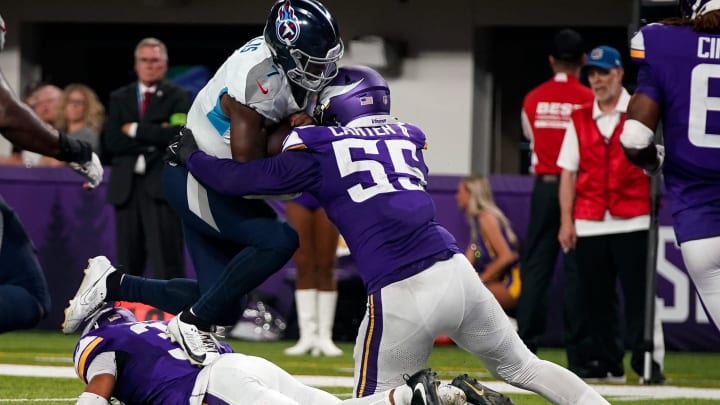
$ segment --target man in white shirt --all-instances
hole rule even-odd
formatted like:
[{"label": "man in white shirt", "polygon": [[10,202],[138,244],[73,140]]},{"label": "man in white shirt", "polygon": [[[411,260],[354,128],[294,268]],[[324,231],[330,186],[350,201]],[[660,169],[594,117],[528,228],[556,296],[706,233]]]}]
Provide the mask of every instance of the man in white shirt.
[{"label": "man in white shirt", "polygon": [[[624,347],[619,323],[616,279],[620,280],[623,290],[626,329],[632,352],[632,368],[641,376],[643,368],[643,330],[645,306],[643,294],[646,274],[650,203],[650,186],[648,177],[626,159],[619,140],[630,96],[622,86],[623,70],[620,54],[613,47],[601,46],[592,50],[584,67],[595,98],[593,103],[572,113],[571,123],[567,128],[557,162],[562,169],[559,193],[561,212],[561,224],[558,238],[563,250],[576,249],[580,285],[589,322],[589,332],[592,343],[585,357],[585,366],[576,372],[588,381],[625,382],[623,364]],[[658,354],[653,363],[653,382],[662,383],[662,354]]]}]

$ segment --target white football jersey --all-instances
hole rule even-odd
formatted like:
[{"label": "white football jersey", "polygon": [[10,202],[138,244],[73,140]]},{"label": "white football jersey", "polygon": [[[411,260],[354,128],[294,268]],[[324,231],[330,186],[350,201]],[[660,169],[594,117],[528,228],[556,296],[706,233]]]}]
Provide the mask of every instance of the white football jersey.
[{"label": "white football jersey", "polygon": [[231,158],[230,144],[230,119],[220,108],[220,98],[225,93],[241,103],[255,110],[266,119],[266,124],[275,123],[302,109],[293,98],[290,83],[279,67],[274,64],[270,50],[262,37],[256,37],[237,50],[228,58],[211,79],[196,96],[188,114],[187,125],[193,132],[200,149],[211,155],[222,158]]}]

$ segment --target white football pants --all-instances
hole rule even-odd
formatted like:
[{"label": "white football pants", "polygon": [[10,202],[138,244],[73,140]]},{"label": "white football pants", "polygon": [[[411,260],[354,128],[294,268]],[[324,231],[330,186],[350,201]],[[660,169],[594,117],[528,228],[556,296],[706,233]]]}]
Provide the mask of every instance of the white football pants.
[{"label": "white football pants", "polygon": [[355,397],[362,397],[401,385],[405,374],[411,374],[425,367],[437,335],[444,334],[450,336],[459,346],[476,356],[492,374],[513,385],[538,393],[554,404],[582,405],[609,404],[599,394],[574,374],[561,366],[537,358],[523,343],[497,301],[480,280],[471,264],[462,254],[457,254],[448,260],[436,263],[422,272],[404,280],[389,285],[368,297],[368,309],[360,327],[354,351],[355,369]]},{"label": "white football pants", "polygon": [[720,331],[720,236],[710,238],[695,240],[682,243],[681,248],[683,259],[688,272],[701,299],[706,308],[712,322]]}]

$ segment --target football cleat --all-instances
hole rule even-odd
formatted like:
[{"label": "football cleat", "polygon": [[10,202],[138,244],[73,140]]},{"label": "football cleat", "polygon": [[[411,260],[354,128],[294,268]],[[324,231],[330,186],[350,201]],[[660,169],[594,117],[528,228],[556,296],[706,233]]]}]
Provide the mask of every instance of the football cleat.
[{"label": "football cleat", "polygon": [[78,290],[73,298],[69,302],[69,306],[64,310],[65,318],[62,325],[63,333],[68,334],[76,331],[84,320],[90,317],[104,305],[107,295],[106,280],[109,274],[116,270],[105,256],[98,256],[88,260],[88,266],[84,271],[85,275]]},{"label": "football cleat", "polygon": [[412,390],[412,397],[410,405],[440,405],[440,401],[438,395],[438,388],[439,382],[435,378],[436,374],[430,369],[423,369],[410,376],[406,375],[404,376],[406,383]]},{"label": "football cleat", "polygon": [[193,365],[202,366],[208,365],[219,356],[217,345],[218,343],[214,336],[213,332],[199,330],[196,325],[184,322],[180,320],[180,313],[170,320],[167,326],[167,333],[172,341],[178,343],[186,353],[190,361]]},{"label": "football cleat", "polygon": [[493,390],[488,387],[481,384],[474,378],[466,374],[463,374],[456,377],[452,380],[451,385],[457,387],[463,391],[469,404],[476,405],[514,405],[513,401],[509,398],[498,392]]}]

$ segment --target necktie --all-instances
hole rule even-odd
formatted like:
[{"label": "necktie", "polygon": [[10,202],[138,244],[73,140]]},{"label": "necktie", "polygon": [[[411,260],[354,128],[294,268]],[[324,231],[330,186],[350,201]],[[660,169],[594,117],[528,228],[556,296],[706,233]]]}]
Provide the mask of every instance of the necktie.
[{"label": "necktie", "polygon": [[151,96],[152,96],[152,92],[148,91],[147,91],[143,93],[143,97],[141,102],[139,111],[140,113],[140,117],[144,117],[143,116],[146,110]]}]

